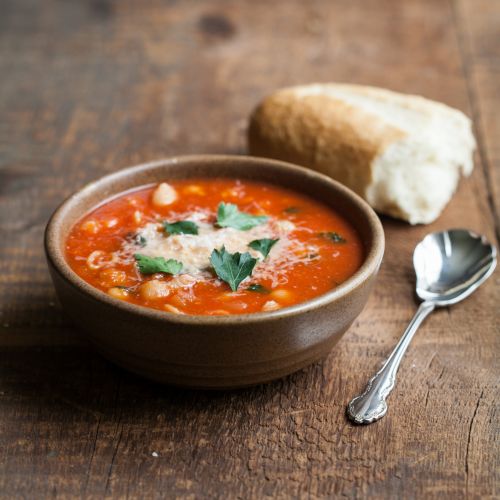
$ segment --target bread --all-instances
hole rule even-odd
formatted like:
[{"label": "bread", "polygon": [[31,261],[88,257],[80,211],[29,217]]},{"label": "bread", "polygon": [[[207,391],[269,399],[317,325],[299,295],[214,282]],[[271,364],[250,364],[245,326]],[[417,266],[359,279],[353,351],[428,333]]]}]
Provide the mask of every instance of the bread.
[{"label": "bread", "polygon": [[440,103],[417,96],[407,95],[373,87],[343,84],[315,84],[282,89],[265,98],[251,116],[248,133],[249,154],[274,158],[306,166],[328,175],[349,187],[364,198],[378,211],[407,221],[412,224],[432,222],[437,218],[455,191],[461,174],[469,175],[473,168],[473,153],[475,146],[470,120],[461,112]]}]

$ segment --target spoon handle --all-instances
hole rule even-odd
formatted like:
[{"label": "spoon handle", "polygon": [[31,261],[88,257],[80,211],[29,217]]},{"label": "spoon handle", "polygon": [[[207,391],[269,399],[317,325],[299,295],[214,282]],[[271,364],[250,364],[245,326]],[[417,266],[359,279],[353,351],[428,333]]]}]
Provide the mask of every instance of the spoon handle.
[{"label": "spoon handle", "polygon": [[347,415],[354,423],[361,424],[369,424],[383,417],[387,411],[387,407],[386,398],[394,388],[396,375],[398,369],[402,358],[416,331],[425,318],[434,310],[435,306],[432,302],[422,302],[413,318],[398,343],[382,367],[368,383],[364,393],[354,398],[349,404],[347,408]]}]

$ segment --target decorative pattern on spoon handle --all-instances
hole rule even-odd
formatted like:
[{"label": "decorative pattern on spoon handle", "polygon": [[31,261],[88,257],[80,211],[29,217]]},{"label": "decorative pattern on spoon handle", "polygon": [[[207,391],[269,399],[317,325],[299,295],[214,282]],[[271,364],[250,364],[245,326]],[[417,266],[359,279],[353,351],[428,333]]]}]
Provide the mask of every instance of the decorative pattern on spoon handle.
[{"label": "decorative pattern on spoon handle", "polygon": [[394,387],[396,378],[396,374],[403,356],[416,331],[425,318],[434,310],[435,306],[432,302],[422,302],[415,315],[395,348],[380,370],[370,379],[364,392],[352,400],[347,407],[347,415],[354,423],[361,424],[369,424],[379,419],[385,415],[387,411],[387,406],[386,399]]}]

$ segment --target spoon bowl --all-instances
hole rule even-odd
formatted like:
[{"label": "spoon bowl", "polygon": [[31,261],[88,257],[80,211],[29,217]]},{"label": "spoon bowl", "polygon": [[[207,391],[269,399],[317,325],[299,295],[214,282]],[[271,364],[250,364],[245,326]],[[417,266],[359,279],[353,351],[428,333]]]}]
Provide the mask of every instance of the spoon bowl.
[{"label": "spoon bowl", "polygon": [[427,235],[418,245],[414,252],[413,261],[417,279],[416,292],[419,298],[424,301],[431,301],[437,306],[443,306],[455,304],[468,296],[484,282],[494,271],[496,263],[496,248],[487,241],[485,237],[463,229],[454,229]]}]

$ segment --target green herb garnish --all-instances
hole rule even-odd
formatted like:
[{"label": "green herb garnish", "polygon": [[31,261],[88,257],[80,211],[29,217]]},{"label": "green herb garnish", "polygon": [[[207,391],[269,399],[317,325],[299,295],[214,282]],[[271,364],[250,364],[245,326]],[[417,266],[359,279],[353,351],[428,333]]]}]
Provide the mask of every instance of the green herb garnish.
[{"label": "green herb garnish", "polygon": [[198,225],[192,221],[186,220],[184,221],[180,221],[172,223],[167,222],[163,222],[163,226],[166,232],[170,234],[185,234],[198,235]]},{"label": "green herb garnish", "polygon": [[232,291],[236,291],[239,285],[246,277],[250,276],[257,261],[258,260],[254,258],[247,252],[241,254],[237,252],[232,254],[226,251],[224,245],[220,250],[214,249],[211,254],[210,261],[218,277],[230,285]]},{"label": "green herb garnish", "polygon": [[264,259],[267,257],[272,247],[276,244],[279,239],[273,239],[263,238],[265,239],[254,240],[250,242],[248,246],[253,249],[259,251],[263,255]]},{"label": "green herb garnish", "polygon": [[248,230],[265,222],[268,220],[268,216],[257,216],[238,211],[238,207],[234,204],[221,202],[218,207],[217,212],[217,225],[220,227],[229,227],[241,230]]},{"label": "green herb garnish", "polygon": [[264,294],[269,294],[270,292],[270,290],[263,286],[263,285],[255,283],[248,286],[246,290]]},{"label": "green herb garnish", "polygon": [[172,259],[167,260],[162,257],[151,257],[140,254],[135,254],[134,257],[140,272],[143,274],[166,273],[174,275],[179,273],[183,267],[182,263],[176,260]]},{"label": "green herb garnish", "polygon": [[142,247],[146,246],[147,242],[146,238],[144,236],[137,234],[134,239],[135,244],[136,244],[141,247]]},{"label": "green herb garnish", "polygon": [[348,241],[339,234],[335,232],[322,232],[318,234],[320,237],[327,238],[334,242],[335,243],[345,243]]},{"label": "green herb garnish", "polygon": [[291,206],[284,209],[283,212],[289,214],[296,214],[301,212],[303,210],[299,207],[293,206]]}]

